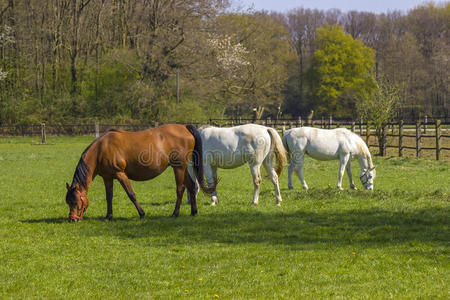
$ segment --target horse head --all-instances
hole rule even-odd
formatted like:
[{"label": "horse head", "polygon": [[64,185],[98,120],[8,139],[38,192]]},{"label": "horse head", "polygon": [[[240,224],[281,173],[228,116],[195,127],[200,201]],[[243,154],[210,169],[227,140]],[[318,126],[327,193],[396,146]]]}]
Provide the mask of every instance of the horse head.
[{"label": "horse head", "polygon": [[372,167],[365,170],[361,170],[361,172],[360,179],[362,184],[366,190],[373,190],[374,184],[374,180],[376,176],[376,171],[375,166]]},{"label": "horse head", "polygon": [[73,186],[69,186],[67,182],[66,185],[67,191],[66,198],[66,202],[69,206],[69,222],[74,222],[82,220],[84,213],[89,205],[89,200],[88,200],[85,192],[81,191],[78,183]]}]

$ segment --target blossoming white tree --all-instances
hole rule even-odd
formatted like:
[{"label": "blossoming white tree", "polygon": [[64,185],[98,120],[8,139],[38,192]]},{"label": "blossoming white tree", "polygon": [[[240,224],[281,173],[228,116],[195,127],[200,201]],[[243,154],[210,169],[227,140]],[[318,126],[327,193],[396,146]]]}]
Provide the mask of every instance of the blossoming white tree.
[{"label": "blossoming white tree", "polygon": [[246,55],[249,53],[246,49],[242,44],[238,42],[233,42],[237,38],[233,35],[226,35],[221,37],[216,36],[211,38],[208,40],[209,44],[212,49],[217,61],[217,65],[218,69],[222,71],[225,76],[230,79],[238,79],[243,67],[250,65],[250,62],[246,59]]},{"label": "blossoming white tree", "polygon": [[[0,28],[0,48],[4,45],[12,43],[14,43],[14,38],[12,32],[12,28],[8,26],[4,26],[3,28]],[[3,70],[1,66],[0,67],[0,81],[1,81],[7,78],[8,72],[4,71]]]}]

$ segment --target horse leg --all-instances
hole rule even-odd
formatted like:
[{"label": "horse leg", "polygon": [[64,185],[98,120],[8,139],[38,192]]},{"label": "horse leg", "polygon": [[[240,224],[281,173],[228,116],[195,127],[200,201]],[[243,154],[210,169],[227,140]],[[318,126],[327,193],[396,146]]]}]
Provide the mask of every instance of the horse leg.
[{"label": "horse leg", "polygon": [[280,206],[282,201],[282,199],[279,186],[278,176],[272,165],[272,160],[268,158],[266,158],[266,160],[264,162],[264,166],[274,186],[275,190],[277,205]]},{"label": "horse leg", "polygon": [[258,205],[259,199],[259,194],[261,181],[260,168],[261,164],[250,164],[250,170],[253,178],[254,188],[254,194],[252,204],[254,205]]},{"label": "horse leg", "polygon": [[[179,215],[179,211],[181,203],[181,202],[185,188],[184,184],[185,178],[185,173],[186,168],[184,167],[173,167],[174,172],[175,176],[176,186],[176,191],[177,197],[176,204],[172,217],[178,217]],[[193,199],[192,198],[191,201],[194,200],[195,203],[195,200]],[[191,208],[192,206],[192,201],[191,203]]]},{"label": "horse leg", "polygon": [[113,217],[112,203],[113,193],[113,178],[103,178],[104,183],[106,192],[107,208],[106,220],[111,220]]},{"label": "horse leg", "polygon": [[[207,181],[208,187],[213,187],[217,176],[217,168],[215,167],[211,167],[211,165],[207,163],[208,164],[204,164],[204,173]],[[211,195],[211,205],[216,205],[218,202],[217,191],[215,188]]]},{"label": "horse leg", "polygon": [[302,184],[302,186],[304,190],[308,190],[308,186],[304,178],[303,171],[304,159],[304,155],[302,155],[302,156],[298,158],[295,164],[295,169],[296,173]]},{"label": "horse leg", "polygon": [[187,194],[190,200],[191,208],[191,216],[192,216],[196,215],[198,211],[197,208],[197,201],[196,203],[197,197],[198,189],[195,188],[199,186],[192,180],[192,179],[188,173],[189,172],[185,172],[184,186],[185,186],[187,190]]},{"label": "horse leg", "polygon": [[294,188],[292,182],[292,174],[294,170],[295,166],[295,164],[293,160],[292,159],[288,167],[288,189],[293,190]]},{"label": "horse leg", "polygon": [[144,211],[137,200],[129,180],[126,174],[122,172],[118,172],[120,173],[116,173],[116,177],[119,181],[130,199],[135,206],[138,212],[141,219],[143,219],[145,215]]},{"label": "horse leg", "polygon": [[346,154],[348,155],[341,155],[340,158],[340,160],[339,174],[338,178],[337,187],[339,190],[343,190],[342,185],[342,181],[346,166],[349,160],[350,156],[350,155]]},{"label": "horse leg", "polygon": [[[218,182],[218,178],[217,167],[211,167],[212,175],[212,182],[209,182],[208,180],[208,187],[210,188],[214,186]],[[218,204],[219,201],[217,191],[215,188],[211,196],[212,202],[213,200],[215,204]]]},{"label": "horse leg", "polygon": [[350,188],[355,190],[357,189],[353,181],[352,177],[352,173],[351,169],[350,158],[347,163],[346,169],[350,184]]}]

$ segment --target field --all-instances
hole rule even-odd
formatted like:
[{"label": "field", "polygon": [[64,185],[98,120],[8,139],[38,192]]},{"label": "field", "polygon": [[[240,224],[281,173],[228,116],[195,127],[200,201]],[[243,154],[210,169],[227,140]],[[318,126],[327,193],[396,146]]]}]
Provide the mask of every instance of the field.
[{"label": "field", "polygon": [[[169,218],[175,204],[175,191],[173,173],[170,169],[153,181],[132,183],[138,199],[148,216],[140,221],[137,212],[118,183],[114,187],[114,221],[103,221],[106,211],[106,203],[102,178],[96,178],[89,194],[90,205],[81,223],[67,223],[68,208],[65,202],[65,182],[71,182],[75,166],[84,148],[92,141],[93,137],[49,137],[50,145],[32,145],[38,138],[0,138],[0,192],[0,298],[81,298],[85,299],[184,298],[200,299],[221,298],[354,298],[358,299],[373,298],[450,298],[450,164],[448,160],[439,162],[429,159],[374,157],[377,173],[374,192],[363,191],[356,177],[358,191],[349,190],[347,177],[343,178],[345,191],[336,191],[338,161],[319,162],[306,158],[305,177],[310,188],[308,192],[301,190],[299,180],[295,179],[296,191],[287,190],[287,168],[281,179],[283,202],[281,207],[276,207],[273,187],[267,178],[263,179],[259,206],[251,206],[252,184],[248,167],[231,170],[219,170],[219,206],[211,207],[207,196],[201,195],[199,201],[199,215],[190,217],[190,208],[183,202],[179,219]],[[352,164],[355,175],[360,171],[355,160]]]}]

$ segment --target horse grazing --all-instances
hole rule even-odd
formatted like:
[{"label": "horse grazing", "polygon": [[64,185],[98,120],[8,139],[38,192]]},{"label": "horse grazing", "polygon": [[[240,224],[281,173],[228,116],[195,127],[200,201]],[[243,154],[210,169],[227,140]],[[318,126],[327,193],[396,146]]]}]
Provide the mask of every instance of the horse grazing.
[{"label": "horse grazing", "polygon": [[286,131],[283,137],[283,144],[290,155],[290,164],[288,170],[288,185],[289,189],[293,189],[292,180],[292,174],[294,169],[302,184],[303,188],[307,190],[308,187],[303,176],[304,153],[318,160],[327,160],[340,159],[340,164],[339,175],[337,184],[337,188],[342,190],[342,177],[346,168],[350,183],[350,188],[356,189],[352,177],[352,173],[350,164],[350,160],[353,156],[357,158],[361,168],[360,179],[365,189],[373,190],[374,180],[376,175],[375,166],[373,165],[369,149],[363,140],[356,134],[344,128],[339,128],[330,130],[307,127],[290,129]]},{"label": "horse grazing", "polygon": [[186,171],[187,166],[191,157],[195,177],[204,192],[210,193],[209,189],[205,186],[203,178],[202,148],[201,139],[198,131],[193,125],[176,125],[172,124],[138,132],[129,132],[117,130],[110,130],[90,144],[83,153],[76,168],[71,186],[66,183],[67,190],[66,201],[70,208],[69,221],[78,221],[82,219],[83,215],[89,204],[87,196],[88,190],[96,175],[100,175],[103,179],[106,191],[107,209],[106,219],[112,219],[113,215],[112,205],[113,191],[113,180],[117,179],[119,181],[137,210],[141,219],[146,215],[144,211],[137,200],[129,180],[143,181],[149,180],[159,175],[170,165],[174,170],[176,185],[177,202],[172,216],[178,217],[180,205],[185,188],[191,196],[191,215],[195,215],[197,211],[196,198],[196,185]]},{"label": "horse grazing", "polygon": [[[286,161],[286,157],[280,136],[275,129],[253,124],[249,124],[228,128],[207,127],[199,129],[203,147],[203,158],[206,178],[209,187],[214,189],[211,195],[211,205],[218,204],[218,198],[215,186],[217,182],[217,168],[232,169],[241,166],[246,163],[249,164],[251,173],[253,177],[254,189],[253,204],[257,206],[259,199],[259,195],[261,180],[260,167],[263,163],[275,188],[277,205],[280,205],[282,200],[279,187],[278,178],[281,174]],[[273,166],[273,154],[275,154],[276,162],[276,167]],[[188,172],[193,173],[189,167]]]}]

